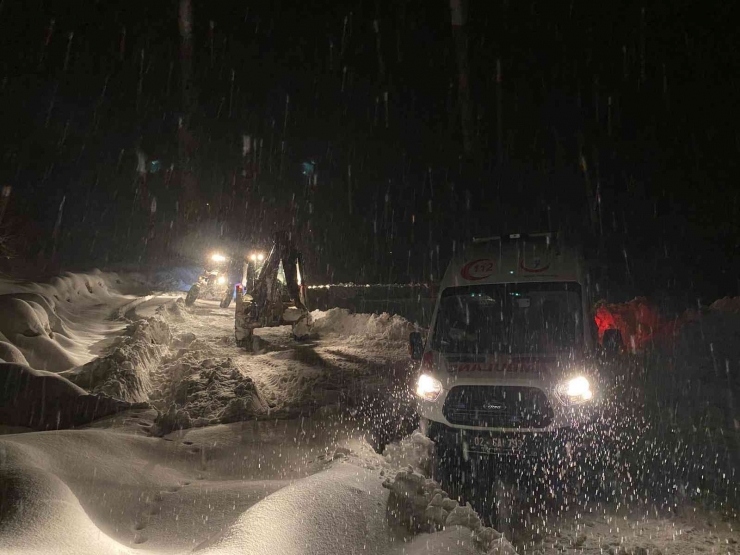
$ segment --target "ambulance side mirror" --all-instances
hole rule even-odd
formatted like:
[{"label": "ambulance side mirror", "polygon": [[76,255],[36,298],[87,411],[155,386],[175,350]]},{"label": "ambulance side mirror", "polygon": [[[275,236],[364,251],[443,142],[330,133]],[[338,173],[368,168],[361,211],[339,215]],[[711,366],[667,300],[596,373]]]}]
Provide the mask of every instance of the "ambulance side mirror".
[{"label": "ambulance side mirror", "polygon": [[424,344],[421,332],[411,332],[409,336],[409,353],[412,360],[421,360],[423,355],[424,348]]}]

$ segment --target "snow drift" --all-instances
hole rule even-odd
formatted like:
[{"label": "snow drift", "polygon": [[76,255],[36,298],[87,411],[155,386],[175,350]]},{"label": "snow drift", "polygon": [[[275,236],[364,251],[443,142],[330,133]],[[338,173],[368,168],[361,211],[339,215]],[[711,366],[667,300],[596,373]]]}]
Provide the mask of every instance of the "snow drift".
[{"label": "snow drift", "polygon": [[340,555],[366,553],[379,555],[388,553],[392,545],[392,536],[385,521],[384,496],[377,474],[351,465],[339,464],[326,471],[297,482],[264,499],[243,514],[223,536],[197,549],[198,553],[224,555],[248,553],[252,555],[298,555],[309,554]]},{"label": "snow drift", "polygon": [[27,455],[23,450],[13,445],[2,445],[3,460],[0,468],[0,553],[56,553],[61,554],[95,553],[100,555],[125,554],[133,552],[105,534],[95,525],[65,482],[53,474],[28,464]]},{"label": "snow drift", "polygon": [[123,278],[118,275],[96,271],[89,274],[65,274],[52,280],[47,284],[0,282],[0,350],[6,362],[26,362],[35,369],[59,372],[86,363],[99,353],[97,347],[106,337],[119,331],[126,323],[112,320],[117,311],[135,299],[122,291],[140,288],[141,284],[132,278]]},{"label": "snow drift", "polygon": [[[211,551],[220,552],[215,546],[256,546],[254,550],[244,548],[240,553],[259,554],[256,548],[275,538],[270,553],[316,553],[319,546],[335,547],[323,553],[359,553],[370,539],[383,541],[386,491],[382,489],[379,473],[343,463],[339,444],[353,434],[352,429],[327,426],[325,422],[306,419],[290,421],[250,422],[181,431],[161,439],[139,435],[151,425],[151,411],[134,411],[105,423],[117,429],[93,429],[0,436],[0,553],[128,553],[135,548],[155,553],[186,553],[205,541]],[[286,486],[293,488],[282,495],[270,496]],[[294,550],[280,550],[280,546],[295,546]],[[347,529],[337,528],[340,521]]]}]

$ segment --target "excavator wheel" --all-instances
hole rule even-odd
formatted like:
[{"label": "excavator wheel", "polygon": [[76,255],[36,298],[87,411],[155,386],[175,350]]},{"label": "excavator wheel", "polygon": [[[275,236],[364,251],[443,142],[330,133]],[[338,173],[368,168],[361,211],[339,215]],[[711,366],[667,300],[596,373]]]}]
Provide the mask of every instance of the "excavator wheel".
[{"label": "excavator wheel", "polygon": [[200,291],[200,284],[193,284],[190,289],[185,299],[185,306],[192,306],[198,298]]},{"label": "excavator wheel", "polygon": [[232,289],[229,289],[222,299],[220,303],[220,307],[223,308],[228,308],[230,305],[234,294]]}]

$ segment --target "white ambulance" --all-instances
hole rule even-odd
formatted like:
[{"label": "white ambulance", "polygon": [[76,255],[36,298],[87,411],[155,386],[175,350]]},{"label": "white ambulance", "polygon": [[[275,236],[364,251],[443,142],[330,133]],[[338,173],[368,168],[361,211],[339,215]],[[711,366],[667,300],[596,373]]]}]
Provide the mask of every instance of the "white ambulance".
[{"label": "white ambulance", "polygon": [[478,239],[449,265],[442,281],[426,344],[417,332],[410,336],[411,357],[422,361],[415,387],[422,430],[446,453],[454,451],[465,457],[470,453],[486,455],[536,455],[551,447],[553,438],[567,438],[565,432],[582,428],[597,414],[602,393],[592,354],[595,337],[586,291],[586,270],[583,258],[578,249],[565,245],[557,233],[520,234]]}]

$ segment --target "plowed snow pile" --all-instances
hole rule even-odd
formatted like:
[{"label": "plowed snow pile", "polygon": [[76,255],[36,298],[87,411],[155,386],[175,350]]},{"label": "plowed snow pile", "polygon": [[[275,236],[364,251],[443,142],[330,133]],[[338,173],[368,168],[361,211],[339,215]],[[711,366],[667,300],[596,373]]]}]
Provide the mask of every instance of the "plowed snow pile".
[{"label": "plowed snow pile", "polygon": [[168,324],[160,316],[134,322],[126,330],[123,336],[115,342],[110,353],[72,370],[61,373],[70,381],[94,393],[101,393],[131,402],[139,402],[147,400],[152,387],[151,374],[158,366],[161,359],[168,350],[171,336]]},{"label": "plowed snow pile", "polygon": [[[130,403],[153,402],[160,412],[158,432],[163,433],[176,428],[235,421],[266,411],[251,379],[244,376],[229,358],[217,357],[210,346],[189,333],[173,336],[171,325],[186,322],[193,317],[174,296],[140,297],[124,294],[129,291],[146,292],[146,279],[139,275],[120,275],[96,271],[89,274],[67,274],[46,284],[0,283],[0,343],[0,360],[19,365],[2,367],[0,378],[5,399],[0,424],[46,429],[77,425],[128,407]],[[168,275],[155,275],[153,279],[166,279]],[[46,376],[43,371],[55,372],[57,376]],[[143,319],[135,310],[150,316]]]},{"label": "plowed snow pile", "polygon": [[158,420],[159,433],[167,433],[171,430],[247,420],[257,415],[264,415],[267,411],[267,406],[260,397],[252,379],[244,375],[230,358],[203,357],[203,352],[189,352],[167,364],[153,377],[158,387],[150,396],[153,405],[164,413]]},{"label": "plowed snow pile", "polygon": [[[120,357],[116,364],[118,374],[128,373],[128,383],[123,380],[105,381],[100,375],[101,359],[94,358],[110,349],[128,322],[123,315],[145,299],[125,293],[143,291],[144,284],[138,276],[125,276],[95,271],[88,274],[66,274],[45,284],[0,281],[0,312],[0,383],[3,388],[1,396],[0,425],[22,426],[37,429],[55,429],[79,425],[130,407],[132,402],[144,401],[146,385],[125,357]],[[136,336],[133,329],[129,335]]]},{"label": "plowed snow pile", "polygon": [[212,344],[197,338],[192,332],[177,333],[177,328],[192,323],[192,316],[184,306],[182,298],[157,308],[153,316],[132,323],[121,338],[114,344],[110,353],[83,366],[63,373],[71,381],[91,391],[130,401],[148,401],[159,413],[153,432],[161,436],[173,430],[245,420],[267,412],[267,406],[259,395],[252,378],[246,376],[230,357],[219,356],[221,352]]},{"label": "plowed snow pile", "polygon": [[335,308],[325,311],[317,311],[312,312],[314,332],[323,335],[336,335],[364,341],[407,341],[409,333],[414,330],[414,326],[402,317],[385,313],[379,314],[352,314],[346,309]]}]

